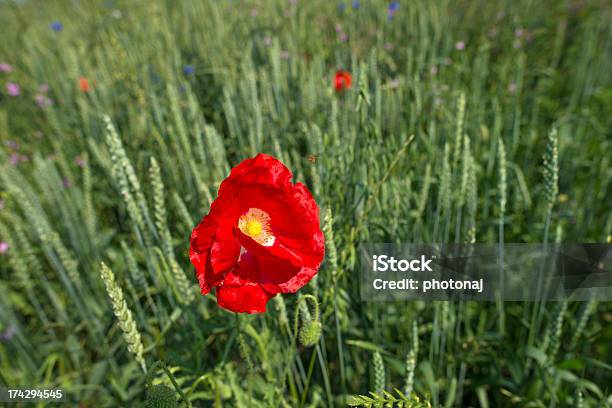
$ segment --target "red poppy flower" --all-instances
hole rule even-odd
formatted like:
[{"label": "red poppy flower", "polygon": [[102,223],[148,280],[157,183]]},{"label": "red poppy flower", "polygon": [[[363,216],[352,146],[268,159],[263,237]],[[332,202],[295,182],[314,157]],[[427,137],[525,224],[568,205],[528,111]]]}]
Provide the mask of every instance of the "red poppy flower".
[{"label": "red poppy flower", "polygon": [[345,90],[350,88],[352,84],[352,78],[351,74],[347,71],[340,70],[338,71],[337,71],[334,77],[334,83],[335,89],[336,91],[340,91]]},{"label": "red poppy flower", "polygon": [[259,154],[254,158],[245,160],[231,170],[231,174],[221,183],[218,194],[209,212],[192,231],[190,247],[190,259],[195,267],[202,294],[206,294],[215,288],[219,306],[235,312],[259,313],[265,312],[267,301],[279,293],[293,293],[306,284],[316,274],[324,256],[324,237],[320,228],[318,207],[306,186],[300,183],[291,183],[292,174],[281,162],[269,155]]},{"label": "red poppy flower", "polygon": [[88,79],[84,77],[80,77],[79,80],[79,86],[81,91],[84,92],[89,92],[90,90],[90,85]]}]

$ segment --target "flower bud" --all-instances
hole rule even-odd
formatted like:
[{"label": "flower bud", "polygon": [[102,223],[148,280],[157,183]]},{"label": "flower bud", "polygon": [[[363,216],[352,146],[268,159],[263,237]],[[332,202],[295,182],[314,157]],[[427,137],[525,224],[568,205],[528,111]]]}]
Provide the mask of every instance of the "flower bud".
[{"label": "flower bud", "polygon": [[146,393],[146,401],[145,406],[148,408],[173,408],[177,407],[177,402],[175,393],[172,389],[167,386],[162,384],[149,386]]},{"label": "flower bud", "polygon": [[319,340],[321,336],[322,330],[322,326],[319,320],[312,320],[305,323],[302,327],[299,334],[299,340],[302,345],[306,347],[310,347],[315,345]]}]

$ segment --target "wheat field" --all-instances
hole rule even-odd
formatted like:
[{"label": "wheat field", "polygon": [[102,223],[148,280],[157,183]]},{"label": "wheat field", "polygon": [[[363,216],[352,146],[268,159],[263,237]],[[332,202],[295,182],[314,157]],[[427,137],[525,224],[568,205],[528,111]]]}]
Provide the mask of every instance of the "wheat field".
[{"label": "wheat field", "polygon": [[[0,388],[62,388],[67,395],[64,405],[78,407],[476,407],[612,407],[612,306],[606,302],[463,302],[364,302],[360,297],[358,245],[369,242],[412,243],[612,242],[612,7],[608,1],[325,0],[126,0],[86,1],[0,0]],[[278,158],[310,189],[319,207],[326,255],[318,275],[297,293],[274,297],[264,314],[238,314],[219,308],[213,294],[201,296],[189,254],[190,231],[209,210],[221,182],[236,164],[261,152]],[[338,92],[332,84],[337,70],[351,73],[352,88]]]}]

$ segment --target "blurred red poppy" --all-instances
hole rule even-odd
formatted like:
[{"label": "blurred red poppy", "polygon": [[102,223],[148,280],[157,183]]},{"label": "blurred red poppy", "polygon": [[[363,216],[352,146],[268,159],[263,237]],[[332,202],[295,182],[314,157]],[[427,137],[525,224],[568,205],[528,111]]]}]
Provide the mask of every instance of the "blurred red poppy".
[{"label": "blurred red poppy", "polygon": [[260,154],[253,158],[242,161],[221,184],[216,198],[209,212],[192,231],[190,246],[190,259],[195,267],[202,294],[206,294],[215,288],[219,306],[235,312],[258,313],[265,312],[267,301],[279,293],[293,293],[309,282],[316,274],[324,256],[324,237],[319,224],[319,210],[311,194],[305,185],[291,182],[292,174],[280,161],[270,155]]},{"label": "blurred red poppy", "polygon": [[350,88],[352,84],[352,78],[351,74],[347,71],[346,71],[341,70],[337,71],[334,77],[334,86],[336,91],[340,91],[345,90]]},{"label": "blurred red poppy", "polygon": [[89,92],[91,88],[89,83],[88,79],[84,77],[80,77],[79,80],[79,86],[81,91],[84,92]]}]

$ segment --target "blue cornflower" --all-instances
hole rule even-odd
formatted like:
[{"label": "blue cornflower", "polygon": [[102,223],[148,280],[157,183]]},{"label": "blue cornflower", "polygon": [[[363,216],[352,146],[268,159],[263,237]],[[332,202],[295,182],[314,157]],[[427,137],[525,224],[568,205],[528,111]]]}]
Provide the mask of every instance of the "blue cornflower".
[{"label": "blue cornflower", "polygon": [[341,12],[345,11],[346,5],[343,3],[338,3],[337,6],[338,10]]},{"label": "blue cornflower", "polygon": [[57,21],[56,21],[52,23],[51,22],[50,26],[55,32],[59,32],[63,30],[63,25],[61,22]]},{"label": "blue cornflower", "polygon": [[353,10],[354,9],[359,9],[360,5],[360,1],[358,0],[354,0],[352,3]]},{"label": "blue cornflower", "polygon": [[183,70],[184,74],[189,75],[193,74],[194,72],[194,67],[192,65],[188,65],[183,68]]},{"label": "blue cornflower", "polygon": [[387,19],[388,21],[392,21],[396,12],[398,11],[400,5],[399,2],[399,1],[394,0],[396,1],[393,1],[389,4],[387,12]]}]

